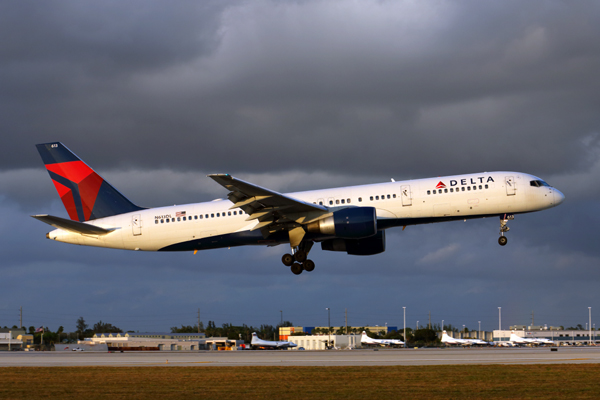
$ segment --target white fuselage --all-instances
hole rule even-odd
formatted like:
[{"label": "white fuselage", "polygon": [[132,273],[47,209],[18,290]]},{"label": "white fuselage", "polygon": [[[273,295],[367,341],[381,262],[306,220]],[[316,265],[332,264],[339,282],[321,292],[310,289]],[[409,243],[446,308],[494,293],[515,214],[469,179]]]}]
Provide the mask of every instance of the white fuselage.
[{"label": "white fuselage", "polygon": [[367,336],[364,332],[361,337],[361,344],[374,345],[390,346],[393,345],[403,345],[404,343],[403,341],[395,339],[374,339]]},{"label": "white fuselage", "polygon": [[[481,173],[317,190],[285,194],[300,200],[325,206],[332,211],[349,207],[372,207],[376,209],[378,229],[434,222],[532,212],[553,207],[561,203],[564,197],[558,190],[548,186],[538,187],[530,186],[530,181],[540,179],[529,174],[513,172]],[[252,244],[276,244],[288,242],[287,238],[258,236],[259,231],[250,231],[259,222],[255,220],[247,221],[248,215],[238,208],[230,209],[232,203],[226,200],[154,208],[93,220],[87,223],[106,228],[118,228],[103,236],[85,235],[57,229],[47,234],[50,239],[73,244],[132,250],[156,251],[163,250],[198,250]],[[325,239],[316,237],[316,241]]]}]

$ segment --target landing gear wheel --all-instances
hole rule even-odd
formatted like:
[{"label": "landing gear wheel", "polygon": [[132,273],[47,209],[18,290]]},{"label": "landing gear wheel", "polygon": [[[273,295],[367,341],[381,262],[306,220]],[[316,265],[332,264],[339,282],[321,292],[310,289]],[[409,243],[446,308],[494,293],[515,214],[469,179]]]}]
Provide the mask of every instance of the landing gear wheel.
[{"label": "landing gear wheel", "polygon": [[302,263],[307,260],[307,253],[301,250],[295,251],[294,258],[297,262]]},{"label": "landing gear wheel", "polygon": [[305,260],[303,264],[303,269],[307,271],[308,272],[313,271],[315,267],[315,263],[311,260]]},{"label": "landing gear wheel", "polygon": [[295,263],[291,266],[291,270],[293,274],[298,275],[302,273],[303,269],[302,265],[297,263]]},{"label": "landing gear wheel", "polygon": [[498,242],[500,246],[504,246],[506,245],[508,240],[507,239],[505,236],[500,236],[498,240]]},{"label": "landing gear wheel", "polygon": [[290,254],[285,254],[282,256],[282,260],[283,264],[289,267],[290,266],[294,263],[294,257]]}]

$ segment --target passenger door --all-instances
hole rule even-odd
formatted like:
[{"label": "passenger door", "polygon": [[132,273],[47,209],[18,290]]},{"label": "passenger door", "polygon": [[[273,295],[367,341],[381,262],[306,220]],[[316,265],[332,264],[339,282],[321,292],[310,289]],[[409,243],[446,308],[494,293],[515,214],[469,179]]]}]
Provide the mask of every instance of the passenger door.
[{"label": "passenger door", "polygon": [[411,206],[412,204],[412,197],[410,185],[404,185],[402,186],[401,187],[401,191],[402,205],[405,206]]},{"label": "passenger door", "polygon": [[506,192],[508,196],[515,195],[516,193],[516,183],[513,176],[506,176],[505,179]]}]

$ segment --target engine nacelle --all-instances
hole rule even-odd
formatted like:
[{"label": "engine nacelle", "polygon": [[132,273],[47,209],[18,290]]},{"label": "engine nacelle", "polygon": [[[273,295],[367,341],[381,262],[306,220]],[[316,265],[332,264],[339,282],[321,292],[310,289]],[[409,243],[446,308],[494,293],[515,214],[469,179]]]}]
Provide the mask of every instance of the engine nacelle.
[{"label": "engine nacelle", "polygon": [[354,239],[370,237],[377,233],[377,222],[376,211],[374,207],[354,207],[335,211],[332,216],[313,222],[307,225],[308,232],[334,236],[343,239]]},{"label": "engine nacelle", "polygon": [[344,251],[351,255],[372,255],[381,253],[385,251],[385,231],[378,231],[376,235],[367,238],[357,239],[332,239],[324,241],[321,244],[322,250],[333,251]]}]

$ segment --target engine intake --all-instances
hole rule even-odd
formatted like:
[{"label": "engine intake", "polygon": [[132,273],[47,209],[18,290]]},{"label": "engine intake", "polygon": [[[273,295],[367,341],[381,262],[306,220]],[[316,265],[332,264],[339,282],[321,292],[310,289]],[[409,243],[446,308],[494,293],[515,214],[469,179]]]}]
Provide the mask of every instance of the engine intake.
[{"label": "engine intake", "polygon": [[357,239],[330,239],[322,242],[321,244],[322,250],[333,251],[344,251],[350,255],[372,255],[381,253],[385,251],[385,231],[380,231],[375,235],[367,238]]},{"label": "engine intake", "polygon": [[377,222],[376,211],[374,207],[354,207],[335,211],[332,216],[313,222],[307,225],[308,232],[334,236],[343,239],[354,239],[370,237],[377,233]]}]

